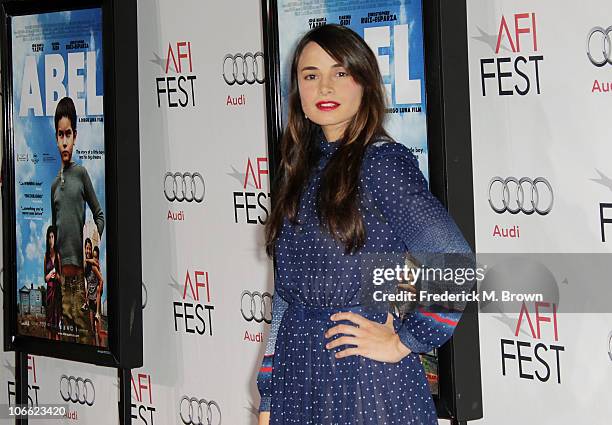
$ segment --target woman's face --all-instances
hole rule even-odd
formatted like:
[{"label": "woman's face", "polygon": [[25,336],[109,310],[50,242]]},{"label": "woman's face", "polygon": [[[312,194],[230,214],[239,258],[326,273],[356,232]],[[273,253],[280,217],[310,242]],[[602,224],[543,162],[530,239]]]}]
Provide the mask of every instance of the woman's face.
[{"label": "woman's face", "polygon": [[92,248],[91,244],[87,243],[85,245],[85,254],[88,259],[92,258]]},{"label": "woman's face", "polygon": [[362,100],[363,89],[348,73],[348,71],[316,43],[311,42],[306,45],[299,58],[297,72],[298,86],[302,108],[308,119],[321,126],[328,141],[335,141],[341,138],[346,128],[358,111]]},{"label": "woman's face", "polygon": [[50,232],[48,237],[48,241],[49,249],[54,249],[55,240],[55,236],[53,232]]}]

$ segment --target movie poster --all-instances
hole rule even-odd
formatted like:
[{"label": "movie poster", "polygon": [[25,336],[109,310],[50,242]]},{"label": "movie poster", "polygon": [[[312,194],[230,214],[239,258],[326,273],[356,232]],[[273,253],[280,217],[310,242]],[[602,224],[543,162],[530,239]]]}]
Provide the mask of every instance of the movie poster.
[{"label": "movie poster", "polygon": [[[279,0],[277,8],[279,32],[281,99],[288,99],[291,60],[295,45],[304,33],[315,27],[331,23],[347,26],[363,37],[376,55],[387,94],[387,116],[385,128],[395,140],[407,146],[418,160],[421,171],[428,178],[428,158],[425,81],[422,6],[421,0],[382,0],[378,1],[356,0],[348,2],[343,0],[311,0],[307,1]],[[433,395],[438,393],[438,362],[436,352],[420,356]],[[282,105],[282,122],[286,122],[287,102]]]},{"label": "movie poster", "polygon": [[17,330],[19,335],[108,347],[106,244],[105,154],[103,98],[102,10],[97,8],[10,17],[9,35],[12,82],[12,124],[15,174]]},{"label": "movie poster", "polygon": [[[278,0],[278,14],[279,40],[282,99],[287,99],[290,79],[290,60],[296,43],[303,34],[314,27],[330,23],[345,25],[361,35],[376,55],[387,93],[388,103],[386,129],[395,140],[407,146],[417,158],[422,172],[428,178],[428,158],[426,112],[424,54],[422,14],[421,0],[382,0],[378,1],[358,0],[348,2],[343,0],[312,0],[306,1]],[[283,106],[283,122],[286,122],[286,102]]]}]

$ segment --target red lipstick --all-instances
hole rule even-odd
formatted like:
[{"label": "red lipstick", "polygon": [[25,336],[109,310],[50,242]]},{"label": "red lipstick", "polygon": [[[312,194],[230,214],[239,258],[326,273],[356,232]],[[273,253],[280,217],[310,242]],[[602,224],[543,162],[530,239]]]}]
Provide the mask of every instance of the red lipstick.
[{"label": "red lipstick", "polygon": [[326,111],[330,111],[334,110],[340,106],[341,105],[337,102],[333,101],[321,101],[316,103],[316,105],[319,110]]}]

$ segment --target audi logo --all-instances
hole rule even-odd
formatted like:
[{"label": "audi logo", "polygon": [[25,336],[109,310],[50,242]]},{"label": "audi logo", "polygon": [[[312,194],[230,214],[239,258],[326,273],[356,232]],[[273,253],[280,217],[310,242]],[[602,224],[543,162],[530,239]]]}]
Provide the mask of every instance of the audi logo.
[{"label": "audi logo", "polygon": [[88,378],[84,379],[80,377],[62,375],[60,379],[60,394],[63,400],[84,405],[93,406],[95,399],[95,388],[92,380]]},{"label": "audi logo", "polygon": [[252,53],[248,52],[243,54],[228,54],[224,57],[222,66],[223,70],[223,80],[229,85],[237,84],[242,85],[246,83],[250,85],[257,83],[262,84],[265,82],[265,66],[263,52]]},{"label": "audi logo", "polygon": [[267,292],[261,293],[256,291],[252,292],[246,290],[241,293],[241,313],[244,319],[248,321],[255,321],[259,323],[263,321],[270,324],[272,320],[272,295]]},{"label": "audi logo", "polygon": [[[488,200],[491,207],[496,213],[501,214],[507,211],[512,214],[516,214],[522,212],[527,215],[531,215],[535,212],[541,215],[545,215],[549,213],[553,206],[554,199],[552,185],[544,178],[540,177],[532,179],[525,177],[518,179],[514,177],[504,178],[497,176],[491,179],[488,189]],[[550,199],[548,201],[544,200],[545,196]]]},{"label": "audi logo", "polygon": [[591,29],[588,34],[586,44],[586,49],[587,55],[592,64],[598,67],[602,67],[607,63],[612,65],[612,41],[610,35],[612,31],[612,26],[605,28],[598,26]]},{"label": "audi logo", "polygon": [[221,425],[221,412],[218,403],[212,400],[208,401],[204,399],[198,399],[194,397],[183,396],[180,401],[179,406],[179,412],[181,420],[185,425]]},{"label": "audi logo", "polygon": [[164,187],[164,195],[169,202],[194,202],[199,203],[203,201],[205,193],[205,185],[203,177],[200,173],[183,173],[177,172],[175,173],[167,172],[164,177],[163,185]]}]

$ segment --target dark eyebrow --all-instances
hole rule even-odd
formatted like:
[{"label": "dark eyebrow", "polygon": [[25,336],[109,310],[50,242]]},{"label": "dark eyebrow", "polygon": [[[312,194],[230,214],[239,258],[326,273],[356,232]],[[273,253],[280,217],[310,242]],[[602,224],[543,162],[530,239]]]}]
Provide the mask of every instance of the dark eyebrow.
[{"label": "dark eyebrow", "polygon": [[[315,66],[305,66],[299,71],[301,72],[306,71],[319,70],[319,68]],[[332,64],[332,68],[341,68],[345,66],[336,62],[333,66]]]}]

